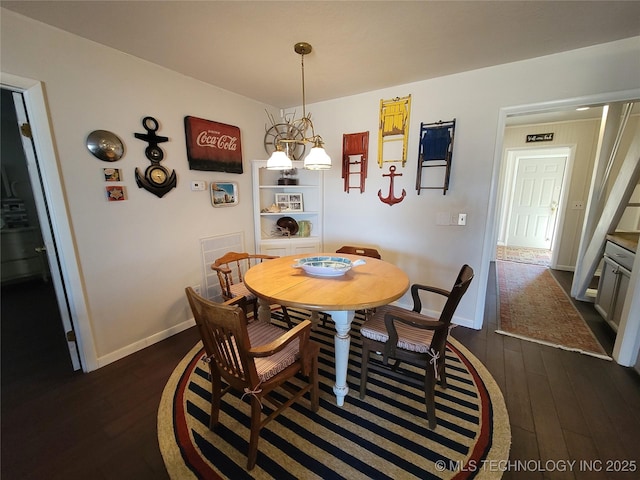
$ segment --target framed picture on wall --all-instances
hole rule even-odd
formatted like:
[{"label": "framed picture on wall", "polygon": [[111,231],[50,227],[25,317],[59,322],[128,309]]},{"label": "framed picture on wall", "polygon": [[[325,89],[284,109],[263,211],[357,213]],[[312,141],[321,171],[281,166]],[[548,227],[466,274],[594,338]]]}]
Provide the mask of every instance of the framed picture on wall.
[{"label": "framed picture on wall", "polygon": [[240,128],[234,126],[190,116],[184,118],[187,155],[190,170],[215,171],[243,174]]},{"label": "framed picture on wall", "polygon": [[236,182],[211,182],[210,190],[211,196],[211,202],[214,207],[224,207],[237,205],[239,200],[238,193],[238,186]]},{"label": "framed picture on wall", "polygon": [[104,188],[106,192],[106,197],[109,202],[114,202],[127,200],[127,196],[126,187],[122,186],[108,186]]},{"label": "framed picture on wall", "polygon": [[304,211],[303,208],[303,198],[302,193],[275,193],[275,202],[280,208],[281,212],[287,211],[300,212]]},{"label": "framed picture on wall", "polygon": [[104,168],[103,170],[104,180],[109,182],[114,181],[112,182],[117,182],[122,181],[122,173],[120,169],[112,168]]}]

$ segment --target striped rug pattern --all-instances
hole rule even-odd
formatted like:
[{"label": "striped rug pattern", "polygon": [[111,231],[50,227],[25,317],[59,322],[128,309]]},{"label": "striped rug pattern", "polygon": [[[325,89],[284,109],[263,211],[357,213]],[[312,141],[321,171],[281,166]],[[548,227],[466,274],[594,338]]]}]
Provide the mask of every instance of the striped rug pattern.
[{"label": "striped rug pattern", "polygon": [[[242,400],[238,394],[229,393],[223,398],[219,429],[213,432],[208,429],[210,389],[207,366],[201,361],[203,352],[201,344],[196,345],[176,368],[164,391],[158,415],[158,432],[160,448],[169,474],[173,480],[193,478],[220,479],[385,479],[500,478],[499,462],[508,460],[511,435],[503,397],[491,376],[473,355],[452,338],[447,353],[448,389],[436,391],[438,426],[435,431],[428,430],[422,391],[374,373],[370,374],[367,395],[363,401],[358,396],[361,349],[359,330],[363,318],[357,315],[353,323],[348,375],[350,390],[343,407],[337,407],[332,389],[334,380],[333,359],[333,326],[329,320],[326,327],[319,325],[312,334],[313,340],[321,344],[320,365],[320,410],[311,413],[307,399],[293,405],[262,430],[256,467],[249,472],[245,470],[249,431],[249,407],[247,399]],[[289,309],[293,321],[307,318],[308,312]],[[282,322],[281,313],[273,312],[273,323]],[[265,413],[270,412],[269,406],[264,404]]]}]

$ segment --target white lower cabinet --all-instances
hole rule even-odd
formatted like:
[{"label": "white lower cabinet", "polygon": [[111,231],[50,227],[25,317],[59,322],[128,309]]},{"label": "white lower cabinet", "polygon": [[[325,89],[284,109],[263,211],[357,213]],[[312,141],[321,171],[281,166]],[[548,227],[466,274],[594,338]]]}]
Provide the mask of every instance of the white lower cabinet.
[{"label": "white lower cabinet", "polygon": [[260,253],[268,255],[278,256],[299,255],[311,254],[320,252],[320,242],[313,240],[292,239],[290,240],[263,240],[260,244]]},{"label": "white lower cabinet", "polygon": [[608,241],[605,248],[605,253],[602,271],[600,278],[597,297],[596,296],[595,308],[616,332],[618,328],[630,280],[632,266],[634,257],[634,253],[626,250]]}]

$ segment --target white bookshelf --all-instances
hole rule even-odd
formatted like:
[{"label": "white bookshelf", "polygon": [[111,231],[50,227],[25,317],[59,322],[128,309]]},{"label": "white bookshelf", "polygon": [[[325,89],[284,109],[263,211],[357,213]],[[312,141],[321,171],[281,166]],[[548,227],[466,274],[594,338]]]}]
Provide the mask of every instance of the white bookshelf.
[{"label": "white bookshelf", "polygon": [[[293,162],[297,173],[294,177],[298,179],[298,185],[279,185],[278,180],[283,176],[281,171],[266,169],[266,160],[254,160],[252,164],[255,241],[255,250],[259,253],[280,256],[316,253],[321,252],[323,247],[322,235],[323,221],[323,172],[307,170],[302,167],[302,162]],[[306,220],[310,222],[312,226],[310,236],[304,237],[297,235],[289,237],[283,236],[277,233],[276,223],[280,218],[285,216],[293,218],[297,221]],[[298,194],[302,195],[302,211],[294,211],[286,210],[278,212],[267,212],[263,211],[276,203],[276,194]]]}]

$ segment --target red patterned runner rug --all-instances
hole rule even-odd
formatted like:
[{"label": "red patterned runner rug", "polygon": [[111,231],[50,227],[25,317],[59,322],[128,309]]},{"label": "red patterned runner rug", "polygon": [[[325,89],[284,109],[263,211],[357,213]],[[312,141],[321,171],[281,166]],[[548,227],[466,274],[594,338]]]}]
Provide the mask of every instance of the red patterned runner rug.
[{"label": "red patterned runner rug", "polygon": [[498,286],[499,326],[498,333],[563,349],[590,355],[605,359],[610,359],[564,290],[546,267],[496,260],[496,270]]}]

